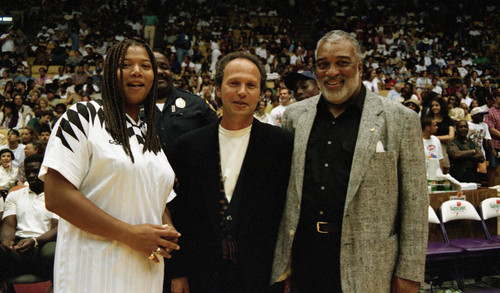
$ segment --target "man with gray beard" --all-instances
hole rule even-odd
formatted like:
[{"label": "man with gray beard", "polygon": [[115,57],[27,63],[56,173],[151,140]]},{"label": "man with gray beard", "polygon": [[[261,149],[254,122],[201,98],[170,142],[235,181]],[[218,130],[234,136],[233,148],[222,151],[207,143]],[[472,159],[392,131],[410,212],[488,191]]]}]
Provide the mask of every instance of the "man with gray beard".
[{"label": "man with gray beard", "polygon": [[427,218],[428,202],[425,167],[425,160],[418,117],[416,113],[388,99],[366,90],[361,81],[363,64],[357,39],[345,31],[330,31],[318,42],[316,50],[316,75],[321,94],[289,106],[282,117],[282,127],[294,134],[294,149],[288,193],[277,242],[273,267],[272,282],[287,280],[301,292],[367,292],[417,292],[424,277],[426,248],[428,229]]}]

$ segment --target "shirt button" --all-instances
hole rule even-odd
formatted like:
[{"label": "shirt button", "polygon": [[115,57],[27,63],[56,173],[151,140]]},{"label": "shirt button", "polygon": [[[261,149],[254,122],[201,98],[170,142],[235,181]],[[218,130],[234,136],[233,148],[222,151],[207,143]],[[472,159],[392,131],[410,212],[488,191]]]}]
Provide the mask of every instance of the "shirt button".
[{"label": "shirt button", "polygon": [[295,231],[294,230],[290,230],[289,232],[290,236],[294,236],[295,235]]},{"label": "shirt button", "polygon": [[337,123],[334,121],[332,121],[332,125],[335,125]]},{"label": "shirt button", "polygon": [[329,167],[329,165],[330,164],[326,163],[325,162],[324,167]]},{"label": "shirt button", "polygon": [[321,186],[320,188],[321,190],[325,190],[325,186]]},{"label": "shirt button", "polygon": [[330,145],[333,143],[331,141],[327,141],[327,144]]}]

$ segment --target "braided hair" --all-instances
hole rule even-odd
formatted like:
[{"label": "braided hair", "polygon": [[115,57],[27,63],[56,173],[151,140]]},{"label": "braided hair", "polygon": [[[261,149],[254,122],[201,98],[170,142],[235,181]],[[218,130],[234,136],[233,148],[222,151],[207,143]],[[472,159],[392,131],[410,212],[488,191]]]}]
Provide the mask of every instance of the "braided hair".
[{"label": "braided hair", "polygon": [[143,103],[146,118],[147,130],[143,152],[150,151],[156,154],[162,149],[158,138],[156,134],[154,119],[154,110],[157,93],[157,64],[151,48],[142,40],[138,38],[133,38],[121,41],[115,45],[108,51],[104,67],[102,89],[102,95],[104,112],[105,128],[115,140],[121,143],[125,152],[131,159],[134,163],[134,158],[130,147],[129,138],[127,131],[125,109],[125,96],[123,82],[123,63],[127,49],[135,46],[144,48],[147,52],[153,68],[154,76],[153,84],[151,89]]}]

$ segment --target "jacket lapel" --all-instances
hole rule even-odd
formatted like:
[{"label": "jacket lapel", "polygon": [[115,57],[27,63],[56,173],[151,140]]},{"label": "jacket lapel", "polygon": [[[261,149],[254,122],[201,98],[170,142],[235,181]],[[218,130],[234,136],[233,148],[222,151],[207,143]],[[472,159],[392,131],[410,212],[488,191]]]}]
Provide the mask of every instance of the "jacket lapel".
[{"label": "jacket lapel", "polygon": [[218,212],[220,209],[220,178],[219,174],[220,170],[219,165],[219,146],[218,133],[219,121],[216,122],[212,123],[209,129],[206,133],[206,139],[201,141],[200,145],[197,146],[199,153],[198,159],[205,162],[205,164],[199,166],[206,166],[205,170],[201,170],[200,174],[192,174],[192,176],[202,176],[205,178],[199,181],[204,182],[205,190],[203,193],[204,205],[207,211],[208,217],[215,232],[220,230],[220,217]]},{"label": "jacket lapel", "polygon": [[298,118],[294,133],[295,136],[294,141],[294,149],[292,166],[298,166],[291,169],[294,174],[294,178],[295,186],[294,184],[295,192],[291,193],[297,196],[297,201],[300,206],[301,203],[305,164],[307,146],[317,111],[317,105],[321,96],[319,95],[309,98],[311,102],[302,114]]},{"label": "jacket lapel", "polygon": [[[251,130],[248,146],[245,155],[235,187],[231,203],[236,203],[236,209],[233,209],[233,213],[238,216],[233,218],[235,222],[233,222],[236,228],[235,230],[239,232],[238,225],[239,221],[237,220],[241,217],[241,213],[245,213],[247,209],[241,209],[241,207],[250,207],[249,205],[253,202],[254,196],[251,194],[253,189],[254,180],[253,176],[258,176],[254,173],[259,169],[259,164],[265,157],[266,150],[259,148],[258,140],[263,138],[260,134],[262,124],[256,119],[254,119]],[[248,196],[249,192],[251,196]]]},{"label": "jacket lapel", "polygon": [[382,116],[383,110],[380,100],[376,95],[369,91],[367,91],[359,128],[358,134],[351,170],[347,193],[346,197],[345,208],[346,209],[356,193],[364,176],[370,161],[375,152],[377,143],[380,139],[381,132],[384,125],[384,121]]}]

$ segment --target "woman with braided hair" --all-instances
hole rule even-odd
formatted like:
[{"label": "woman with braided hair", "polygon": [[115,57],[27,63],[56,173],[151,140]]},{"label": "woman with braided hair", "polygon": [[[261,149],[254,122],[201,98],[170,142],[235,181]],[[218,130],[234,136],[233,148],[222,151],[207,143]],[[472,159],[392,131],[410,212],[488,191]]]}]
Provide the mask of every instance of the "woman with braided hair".
[{"label": "woman with braided hair", "polygon": [[[105,63],[102,90],[102,101],[81,102],[74,105],[59,119],[54,128],[45,153],[45,157],[40,175],[45,181],[46,207],[61,217],[58,231],[54,275],[54,292],[161,292],[163,283],[163,257],[169,258],[172,251],[178,249],[177,238],[181,235],[172,227],[166,204],[167,197],[172,189],[174,174],[162,150],[154,129],[154,103],[156,99],[157,67],[154,56],[149,46],[139,39],[126,39],[113,46],[108,53]],[[147,127],[138,117],[141,105],[145,110]]]}]

